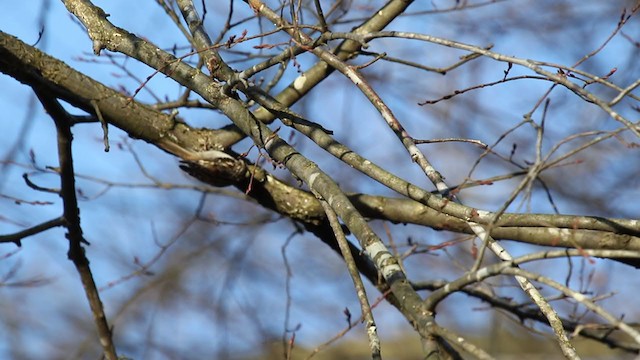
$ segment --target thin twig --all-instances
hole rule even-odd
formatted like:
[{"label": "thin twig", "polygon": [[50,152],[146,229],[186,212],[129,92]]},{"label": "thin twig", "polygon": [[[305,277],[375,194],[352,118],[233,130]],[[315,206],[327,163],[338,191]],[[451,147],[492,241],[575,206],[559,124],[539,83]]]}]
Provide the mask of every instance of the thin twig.
[{"label": "thin twig", "polygon": [[67,231],[66,237],[69,241],[68,257],[74,264],[82,282],[94,319],[100,342],[107,360],[117,360],[118,358],[113,340],[112,333],[107,321],[106,314],[95,283],[91,269],[82,244],[88,244],[82,233],[75,184],[72,153],[71,149],[72,137],[70,126],[71,121],[67,113],[55,99],[41,90],[34,88],[37,96],[55,123],[58,136],[58,151],[60,170],[61,188],[60,195],[63,201],[63,217]]},{"label": "thin twig", "polygon": [[326,200],[322,199],[320,201],[335,235],[343,257],[350,275],[352,279],[361,308],[365,324],[366,331],[369,341],[369,346],[372,359],[382,359],[381,355],[380,342],[377,332],[377,328],[362,280],[340,223],[335,212]]}]

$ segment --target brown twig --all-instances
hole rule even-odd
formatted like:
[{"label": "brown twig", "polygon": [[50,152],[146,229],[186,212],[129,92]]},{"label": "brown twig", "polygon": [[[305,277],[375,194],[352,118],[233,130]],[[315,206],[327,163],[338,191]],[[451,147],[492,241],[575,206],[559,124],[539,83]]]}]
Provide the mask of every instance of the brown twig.
[{"label": "brown twig", "polygon": [[103,305],[98,292],[89,263],[82,244],[89,244],[84,238],[80,222],[80,218],[76,193],[73,160],[71,148],[72,144],[72,136],[69,117],[57,100],[42,90],[34,88],[38,98],[54,121],[56,126],[58,141],[58,151],[61,185],[60,196],[63,201],[63,219],[67,232],[66,236],[69,241],[68,257],[74,264],[82,282],[94,319],[100,341],[106,360],[117,360],[118,358],[113,340],[112,333],[109,327]]}]

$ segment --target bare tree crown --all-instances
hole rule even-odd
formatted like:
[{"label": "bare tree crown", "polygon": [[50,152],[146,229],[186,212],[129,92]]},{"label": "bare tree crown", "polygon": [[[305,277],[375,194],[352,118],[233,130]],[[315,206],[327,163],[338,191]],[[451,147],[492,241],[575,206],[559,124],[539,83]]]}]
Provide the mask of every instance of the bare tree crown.
[{"label": "bare tree crown", "polygon": [[[39,247],[56,252],[62,243],[81,282],[91,314],[54,300],[51,310],[67,321],[68,334],[91,334],[84,342],[53,338],[47,345],[61,349],[50,358],[92,357],[175,358],[332,358],[347,332],[366,344],[366,357],[449,359],[503,357],[508,353],[510,328],[527,335],[546,334],[538,349],[530,349],[526,340],[516,341],[518,351],[575,359],[596,354],[593,343],[609,346],[603,356],[632,358],[640,352],[640,335],[633,286],[640,262],[640,225],[638,213],[640,43],[637,1],[392,0],[216,1],[166,0],[135,3],[67,0],[42,3],[38,41],[0,30],[0,69],[10,86],[26,85],[33,103],[27,111],[12,104],[10,118],[25,118],[19,135],[0,139],[3,158],[0,188],[0,242],[21,247],[0,260],[8,265],[0,284],[27,286],[40,297],[56,291],[50,277],[18,275],[36,262],[47,268],[57,265],[53,255],[44,262],[34,255]],[[43,354],[25,347],[21,328],[33,327],[36,321],[1,309],[11,343],[6,356],[25,359]],[[399,348],[380,334],[401,323],[419,346]],[[70,58],[55,56],[62,32],[90,39],[74,45]],[[20,304],[18,294],[9,298],[20,309],[44,307],[39,302]],[[55,151],[29,133],[55,140]],[[3,121],[9,135],[20,121]],[[65,274],[62,281],[69,289],[77,287]],[[69,13],[71,22],[57,17],[60,10]],[[46,128],[41,118],[53,119],[53,128]],[[20,189],[16,178],[22,178],[29,190]]]}]

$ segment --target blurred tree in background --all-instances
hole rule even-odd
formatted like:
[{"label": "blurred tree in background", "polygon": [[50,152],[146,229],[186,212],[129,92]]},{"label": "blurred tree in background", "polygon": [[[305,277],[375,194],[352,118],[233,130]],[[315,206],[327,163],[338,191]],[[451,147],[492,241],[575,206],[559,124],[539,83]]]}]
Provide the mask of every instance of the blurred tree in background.
[{"label": "blurred tree in background", "polygon": [[401,0],[199,1],[181,0],[132,1],[46,0],[7,11],[0,22],[1,107],[0,237],[4,251],[0,265],[1,357],[19,359],[130,358],[134,359],[363,358],[425,359],[507,358],[509,354],[574,358],[634,358],[640,349],[637,269],[640,265],[640,171],[639,143],[640,27],[637,1],[515,0]]}]

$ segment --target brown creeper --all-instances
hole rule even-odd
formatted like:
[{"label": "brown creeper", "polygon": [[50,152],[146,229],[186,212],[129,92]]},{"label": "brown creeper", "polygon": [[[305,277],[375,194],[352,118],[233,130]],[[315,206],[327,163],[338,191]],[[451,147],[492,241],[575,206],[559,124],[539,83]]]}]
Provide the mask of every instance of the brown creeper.
[{"label": "brown creeper", "polygon": [[214,186],[221,187],[237,184],[244,180],[247,175],[247,168],[245,162],[240,159],[236,159],[230,155],[218,150],[211,150],[197,153],[195,158],[181,162],[180,168],[190,175],[203,182]]}]

